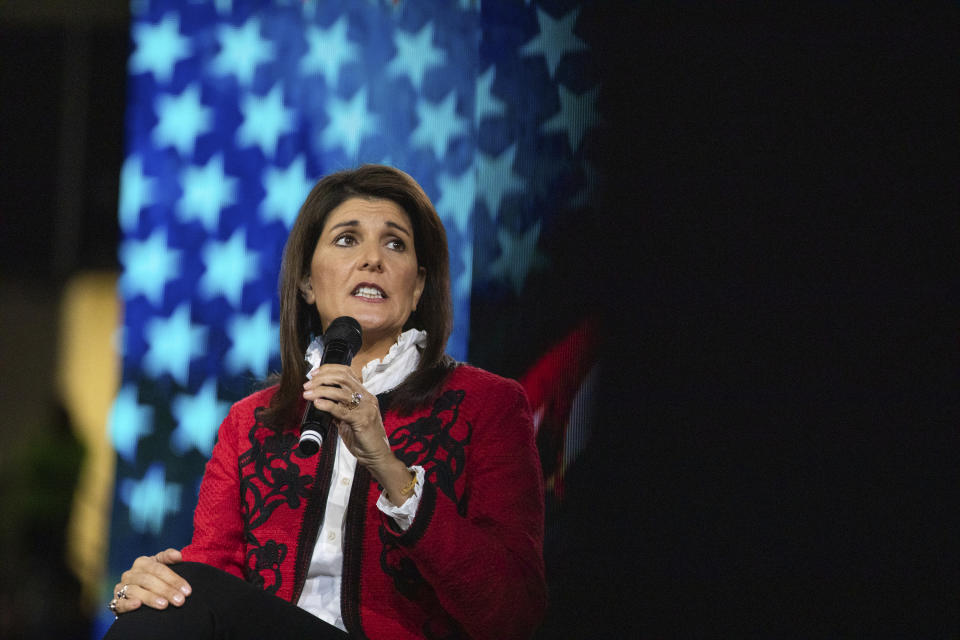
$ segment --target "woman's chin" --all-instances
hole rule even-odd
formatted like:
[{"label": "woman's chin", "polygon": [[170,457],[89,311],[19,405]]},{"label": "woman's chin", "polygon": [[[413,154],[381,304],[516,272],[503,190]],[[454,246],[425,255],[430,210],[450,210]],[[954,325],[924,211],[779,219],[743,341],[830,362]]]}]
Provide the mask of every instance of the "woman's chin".
[{"label": "woman's chin", "polygon": [[379,343],[388,342],[393,343],[398,337],[402,330],[402,326],[390,325],[385,325],[380,322],[372,321],[367,321],[362,317],[355,317],[361,327],[364,345],[366,347]]},{"label": "woman's chin", "polygon": [[373,345],[387,341],[392,345],[402,331],[403,323],[398,323],[395,313],[384,313],[389,310],[380,305],[367,303],[361,304],[348,305],[336,311],[341,315],[347,315],[355,319],[360,324],[365,349]]}]

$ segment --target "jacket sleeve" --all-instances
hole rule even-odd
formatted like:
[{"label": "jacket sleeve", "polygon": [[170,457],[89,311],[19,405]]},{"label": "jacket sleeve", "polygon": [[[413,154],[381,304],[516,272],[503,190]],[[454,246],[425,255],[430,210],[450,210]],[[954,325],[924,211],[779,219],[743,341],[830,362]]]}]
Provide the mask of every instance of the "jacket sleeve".
[{"label": "jacket sleeve", "polygon": [[547,606],[543,556],[544,503],[541,468],[535,445],[531,411],[523,389],[516,381],[500,379],[502,385],[477,405],[483,407],[474,424],[471,451],[465,472],[469,502],[466,516],[459,515],[455,502],[428,481],[425,485],[415,519],[409,529],[402,533],[389,518],[381,513],[382,522],[413,560],[424,579],[432,585],[442,606],[472,637],[525,638],[535,631]]},{"label": "jacket sleeve", "polygon": [[243,525],[241,519],[241,505],[238,457],[238,410],[235,406],[221,424],[212,455],[206,466],[199,493],[198,503],[194,513],[194,529],[191,543],[182,550],[184,561],[201,562],[219,568],[239,577],[243,578],[244,552]]}]

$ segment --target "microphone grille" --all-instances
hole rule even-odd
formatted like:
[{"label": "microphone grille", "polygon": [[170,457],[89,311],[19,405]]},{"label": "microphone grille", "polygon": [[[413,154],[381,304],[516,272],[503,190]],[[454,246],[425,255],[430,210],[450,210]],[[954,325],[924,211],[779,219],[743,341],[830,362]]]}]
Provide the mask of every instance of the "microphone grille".
[{"label": "microphone grille", "polygon": [[341,316],[332,321],[324,333],[324,339],[325,343],[335,340],[339,340],[345,342],[354,353],[358,351],[362,345],[362,331],[358,321],[352,317],[346,316]]}]

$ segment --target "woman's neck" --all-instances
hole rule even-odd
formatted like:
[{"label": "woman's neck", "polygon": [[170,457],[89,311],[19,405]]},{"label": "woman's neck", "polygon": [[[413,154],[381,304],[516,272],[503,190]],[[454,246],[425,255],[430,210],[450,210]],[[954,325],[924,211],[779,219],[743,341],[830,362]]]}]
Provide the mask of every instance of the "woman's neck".
[{"label": "woman's neck", "polygon": [[390,349],[399,339],[399,335],[395,336],[387,336],[383,338],[375,339],[364,335],[364,343],[360,350],[354,357],[351,363],[351,368],[358,378],[362,379],[362,370],[368,363],[374,360],[382,359],[389,353]]}]

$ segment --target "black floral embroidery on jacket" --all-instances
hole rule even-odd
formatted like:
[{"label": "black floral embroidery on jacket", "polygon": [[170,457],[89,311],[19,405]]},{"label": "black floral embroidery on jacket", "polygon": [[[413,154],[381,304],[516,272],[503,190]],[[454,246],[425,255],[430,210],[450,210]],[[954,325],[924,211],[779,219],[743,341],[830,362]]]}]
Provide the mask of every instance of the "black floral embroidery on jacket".
[{"label": "black floral embroidery on jacket", "polygon": [[[245,559],[245,576],[248,582],[272,594],[276,594],[282,582],[280,567],[287,555],[287,545],[278,543],[273,540],[268,540],[262,546],[249,530],[246,534],[247,551]],[[273,581],[268,585],[265,576],[272,575]]]},{"label": "black floral embroidery on jacket", "polygon": [[419,418],[411,424],[400,427],[393,432],[389,439],[396,456],[408,466],[419,465],[424,467],[427,482],[431,482],[442,492],[455,502],[459,514],[465,517],[467,508],[466,495],[458,496],[456,492],[456,481],[463,474],[467,447],[472,434],[472,425],[466,421],[463,438],[459,440],[453,432],[458,423],[460,406],[465,396],[464,390],[448,390],[436,400],[429,416]]},{"label": "black floral embroidery on jacket", "polygon": [[[461,516],[466,517],[468,497],[461,488],[458,494],[457,481],[464,472],[466,449],[471,440],[473,425],[468,421],[460,421],[460,407],[466,394],[464,390],[448,390],[435,401],[430,414],[398,428],[388,438],[396,456],[408,466],[418,465],[424,468],[426,481],[452,500]],[[382,525],[379,532],[383,546],[381,554],[381,568],[392,579],[397,590],[406,597],[415,600],[421,596],[426,585],[414,561],[399,549],[395,535]]]},{"label": "black floral embroidery on jacket", "polygon": [[246,545],[245,576],[248,582],[275,594],[282,583],[280,568],[287,554],[287,545],[271,540],[259,541],[254,532],[268,520],[277,507],[284,503],[295,510],[305,498],[314,477],[302,473],[299,465],[293,460],[293,456],[300,457],[296,436],[289,432],[278,432],[265,426],[262,419],[262,407],[255,410],[255,423],[247,435],[252,447],[240,455],[238,462],[240,473],[241,517],[243,522]]}]

